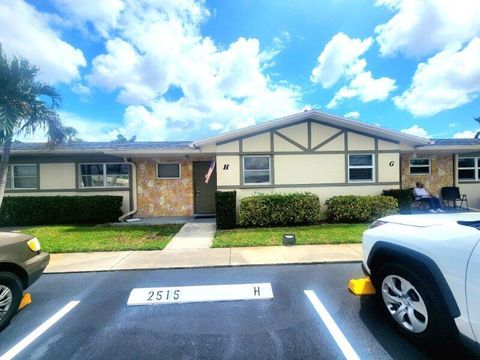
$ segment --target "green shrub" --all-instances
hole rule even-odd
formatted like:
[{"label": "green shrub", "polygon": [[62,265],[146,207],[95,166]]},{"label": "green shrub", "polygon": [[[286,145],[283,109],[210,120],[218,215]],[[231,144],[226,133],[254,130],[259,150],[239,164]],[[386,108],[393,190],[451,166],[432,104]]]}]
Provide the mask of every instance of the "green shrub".
[{"label": "green shrub", "polygon": [[95,224],[116,221],[121,214],[122,196],[104,196],[97,195],[95,196],[35,196],[5,197],[0,208],[0,226],[7,226],[41,225],[58,224]]},{"label": "green shrub", "polygon": [[288,194],[263,194],[243,198],[240,202],[240,208],[239,212],[240,222],[241,226],[253,226],[258,227],[277,226],[300,225],[319,223],[320,217],[320,202],[318,197],[311,193],[290,193]]},{"label": "green shrub", "polygon": [[383,195],[386,196],[390,196],[396,198],[398,202],[398,206],[400,210],[400,212],[409,213],[410,211],[413,200],[412,197],[412,191],[409,189],[391,189],[387,190],[383,190]]},{"label": "green shrub", "polygon": [[216,217],[217,229],[231,229],[235,227],[236,223],[236,191],[218,191],[215,193]]},{"label": "green shrub", "polygon": [[349,195],[347,196],[335,196],[327,200],[325,204],[327,207],[326,214],[328,222],[335,223],[359,223],[372,221],[378,218],[396,213],[398,210],[398,203],[396,199],[392,197],[380,195],[376,196],[361,196]]}]

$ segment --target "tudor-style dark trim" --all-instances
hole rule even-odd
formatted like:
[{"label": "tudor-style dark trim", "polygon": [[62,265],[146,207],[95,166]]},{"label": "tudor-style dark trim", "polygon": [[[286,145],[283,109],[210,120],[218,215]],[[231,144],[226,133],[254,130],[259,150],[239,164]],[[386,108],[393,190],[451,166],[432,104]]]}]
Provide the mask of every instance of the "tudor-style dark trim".
[{"label": "tudor-style dark trim", "polygon": [[375,163],[374,164],[374,169],[375,173],[374,177],[375,177],[374,181],[377,182],[378,182],[379,176],[378,172],[379,172],[378,146],[378,140],[376,137],[374,140],[374,149],[375,147],[374,159]]},{"label": "tudor-style dark trim", "polygon": [[339,131],[322,142],[311,149],[313,151],[315,151],[320,148],[332,141],[343,134],[344,133],[343,131]]},{"label": "tudor-style dark trim", "polygon": [[349,147],[348,140],[348,132],[344,132],[344,152],[343,150],[344,156],[344,181],[345,183],[349,183],[348,178],[349,180],[348,167],[348,145]]},{"label": "tudor-style dark trim", "polygon": [[307,146],[309,150],[312,150],[312,141],[311,120],[307,120],[307,130],[308,144]]},{"label": "tudor-style dark trim", "polygon": [[116,187],[114,188],[85,188],[77,189],[73,188],[57,189],[31,189],[5,190],[5,193],[47,193],[56,192],[60,193],[65,192],[114,192],[121,191],[125,192],[129,191],[129,187]]},{"label": "tudor-style dark trim", "polygon": [[[273,155],[314,155],[343,154],[344,152],[343,150],[329,151],[304,151],[298,150],[300,151],[286,151],[264,152],[253,151],[251,152],[240,152],[242,153],[237,152],[233,153],[234,152],[221,152],[216,154],[216,156],[233,156],[254,155],[258,154]],[[366,152],[378,154],[389,154],[387,153],[396,154],[401,153],[397,150],[380,150],[376,151],[372,150],[353,150],[348,152],[353,154],[358,153],[364,153]]]},{"label": "tudor-style dark trim", "polygon": [[251,189],[274,188],[299,188],[322,187],[345,187],[368,186],[384,186],[388,185],[392,186],[395,185],[400,186],[399,182],[370,182],[366,183],[321,183],[299,184],[278,184],[252,185],[225,185],[216,187],[219,189]]},{"label": "tudor-style dark trim", "polygon": [[308,151],[308,149],[299,143],[291,139],[285,135],[279,132],[275,131],[273,133],[278,136],[284,140],[297,147],[303,151]]},{"label": "tudor-style dark trim", "polygon": [[[308,123],[315,123],[329,127],[335,128],[342,131],[349,132],[364,136],[371,138],[376,138],[376,139],[395,144],[400,144],[400,141],[393,140],[388,138],[376,135],[369,134],[361,131],[351,129],[344,126],[340,126],[332,124],[322,121],[314,119],[310,119],[306,118],[308,119],[303,119],[284,125],[275,126],[268,129],[258,130],[260,131],[253,132],[247,135],[241,135],[227,140],[223,140],[215,143],[217,145],[221,145],[235,141],[252,137],[269,132],[276,132],[279,130],[295,126],[303,123],[307,123],[307,132],[308,130]],[[311,129],[307,136],[311,139]],[[302,146],[303,148],[308,149]]]}]

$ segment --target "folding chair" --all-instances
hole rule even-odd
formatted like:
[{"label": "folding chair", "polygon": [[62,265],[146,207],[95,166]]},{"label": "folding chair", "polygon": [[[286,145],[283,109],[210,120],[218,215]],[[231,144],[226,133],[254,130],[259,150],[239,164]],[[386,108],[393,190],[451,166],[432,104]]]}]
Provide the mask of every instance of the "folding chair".
[{"label": "folding chair", "polygon": [[461,201],[459,207],[462,208],[464,203],[468,212],[469,210],[467,195],[463,194],[462,196],[458,187],[442,187],[441,190],[442,206],[448,205],[447,206],[447,208],[450,204],[450,202],[453,202],[453,208],[457,208],[457,201]]}]

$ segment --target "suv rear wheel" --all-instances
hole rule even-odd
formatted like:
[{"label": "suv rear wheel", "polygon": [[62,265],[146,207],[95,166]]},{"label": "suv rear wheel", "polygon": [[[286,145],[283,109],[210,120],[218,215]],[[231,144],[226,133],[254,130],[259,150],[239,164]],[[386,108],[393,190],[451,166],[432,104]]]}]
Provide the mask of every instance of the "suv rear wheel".
[{"label": "suv rear wheel", "polygon": [[9,323],[12,318],[16,313],[22,297],[23,291],[23,287],[21,281],[15,274],[8,272],[0,272],[0,331],[2,331]]},{"label": "suv rear wheel", "polygon": [[451,342],[455,334],[455,327],[454,322],[443,302],[436,285],[426,271],[412,263],[390,262],[381,266],[375,274],[374,279],[375,286],[379,300],[387,316],[395,327],[406,337],[420,345],[430,347],[434,345],[445,344]]}]

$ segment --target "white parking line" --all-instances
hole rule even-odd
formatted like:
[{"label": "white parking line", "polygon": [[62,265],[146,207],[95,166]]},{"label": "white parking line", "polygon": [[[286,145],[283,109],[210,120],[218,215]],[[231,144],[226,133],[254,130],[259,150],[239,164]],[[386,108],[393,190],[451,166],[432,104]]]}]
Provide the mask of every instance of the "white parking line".
[{"label": "white parking line", "polygon": [[0,360],[11,360],[45,332],[56,323],[76,306],[81,302],[78,301],[71,301],[65,306],[46,321],[39,326],[26,337],[1,356]]},{"label": "white parking line", "polygon": [[305,290],[304,292],[310,301],[324,323],[345,357],[348,360],[356,360],[360,358],[346,338],[331,316],[328,312],[315,293],[311,290]]}]

